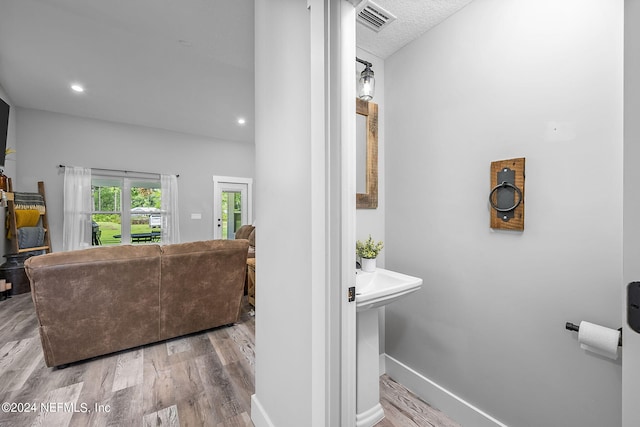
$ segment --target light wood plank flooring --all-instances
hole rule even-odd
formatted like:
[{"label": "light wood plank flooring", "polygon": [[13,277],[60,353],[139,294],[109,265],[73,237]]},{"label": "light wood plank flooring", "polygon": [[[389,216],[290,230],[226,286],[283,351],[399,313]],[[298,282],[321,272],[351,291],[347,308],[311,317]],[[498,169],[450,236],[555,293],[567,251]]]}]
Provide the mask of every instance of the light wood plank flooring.
[{"label": "light wood plank flooring", "polygon": [[[0,411],[0,427],[41,426],[51,427],[64,426],[191,426],[234,427],[253,426],[250,417],[250,397],[254,390],[254,341],[255,321],[247,303],[239,323],[233,326],[218,328],[187,336],[73,364],[64,369],[48,368],[44,365],[33,305],[29,294],[21,294],[0,303],[0,401],[15,404],[8,409],[20,412]],[[386,416],[378,427],[460,427],[439,411],[431,407],[386,375],[381,378],[381,400]]]}]

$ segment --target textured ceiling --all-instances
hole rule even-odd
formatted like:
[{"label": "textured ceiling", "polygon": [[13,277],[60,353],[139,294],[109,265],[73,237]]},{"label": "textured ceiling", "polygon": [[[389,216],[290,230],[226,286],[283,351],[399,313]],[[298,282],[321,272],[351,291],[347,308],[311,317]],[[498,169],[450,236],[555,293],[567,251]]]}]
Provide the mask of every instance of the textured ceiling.
[{"label": "textured ceiling", "polygon": [[[378,5],[398,18],[378,33],[360,24],[357,27],[357,46],[381,58],[385,59],[398,50],[470,3],[473,0],[372,0]],[[357,8],[363,7],[367,1],[363,1]]]}]

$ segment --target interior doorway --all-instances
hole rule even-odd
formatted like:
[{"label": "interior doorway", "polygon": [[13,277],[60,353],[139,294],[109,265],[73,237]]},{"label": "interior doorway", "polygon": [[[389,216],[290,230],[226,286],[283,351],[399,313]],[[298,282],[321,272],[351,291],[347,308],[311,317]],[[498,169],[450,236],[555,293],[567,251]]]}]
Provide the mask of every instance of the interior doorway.
[{"label": "interior doorway", "polygon": [[253,222],[252,207],[252,178],[214,176],[214,208],[213,206],[214,220],[213,228],[214,239],[234,239],[235,233],[239,227],[245,224],[250,224]]}]

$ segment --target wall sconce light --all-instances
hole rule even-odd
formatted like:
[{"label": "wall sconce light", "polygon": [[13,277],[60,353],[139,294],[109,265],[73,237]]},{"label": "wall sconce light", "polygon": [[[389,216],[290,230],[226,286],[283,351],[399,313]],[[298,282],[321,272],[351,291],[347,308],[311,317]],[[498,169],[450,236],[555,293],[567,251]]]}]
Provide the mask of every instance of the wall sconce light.
[{"label": "wall sconce light", "polygon": [[372,65],[371,63],[363,60],[356,57],[356,61],[365,65],[365,69],[361,72],[357,90],[359,98],[365,101],[369,101],[373,99],[375,91],[375,82],[374,73],[372,69],[371,70]]}]

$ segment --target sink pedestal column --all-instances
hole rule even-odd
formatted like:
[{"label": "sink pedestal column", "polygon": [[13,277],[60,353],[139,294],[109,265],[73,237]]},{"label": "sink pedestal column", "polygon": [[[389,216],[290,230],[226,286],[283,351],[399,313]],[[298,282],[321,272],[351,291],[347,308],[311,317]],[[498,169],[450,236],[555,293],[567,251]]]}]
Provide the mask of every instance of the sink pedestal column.
[{"label": "sink pedestal column", "polygon": [[384,418],[384,412],[380,403],[379,382],[379,340],[378,309],[369,309],[357,312],[357,378],[356,427],[372,427]]}]

